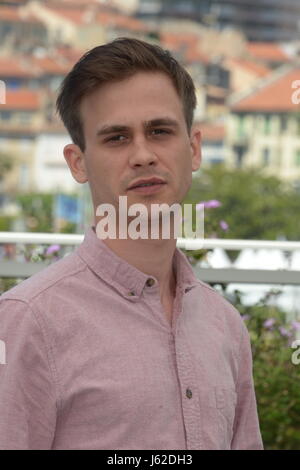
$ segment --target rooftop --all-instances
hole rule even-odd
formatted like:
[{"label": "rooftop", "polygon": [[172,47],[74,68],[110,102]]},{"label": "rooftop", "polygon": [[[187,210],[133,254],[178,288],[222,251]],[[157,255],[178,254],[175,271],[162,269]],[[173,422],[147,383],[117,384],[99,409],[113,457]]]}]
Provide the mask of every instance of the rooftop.
[{"label": "rooftop", "polygon": [[144,31],[148,30],[148,26],[142,21],[130,16],[109,11],[85,8],[68,8],[46,5],[46,7],[49,11],[70,21],[76,24],[77,26],[92,23],[97,23],[104,26],[113,26],[123,28],[134,31]]},{"label": "rooftop", "polygon": [[[41,23],[41,21],[37,18],[36,18],[34,14],[27,12],[24,11],[21,7],[11,6],[1,6],[0,4],[0,21],[13,22],[22,22],[37,23]],[[20,4],[21,6],[21,1]]]},{"label": "rooftop", "polygon": [[280,45],[276,43],[258,42],[248,42],[246,47],[249,55],[255,59],[258,59],[262,61],[269,62],[285,63],[290,61],[290,58]]},{"label": "rooftop", "polygon": [[39,109],[41,104],[41,95],[39,91],[35,91],[24,88],[17,90],[6,90],[6,104],[0,104],[0,111],[13,110],[30,110],[34,111]]},{"label": "rooftop", "polygon": [[27,78],[32,77],[37,75],[37,71],[32,69],[32,68],[28,62],[17,59],[8,57],[0,57],[0,77],[5,79],[5,77],[10,77]]},{"label": "rooftop", "polygon": [[268,75],[271,71],[268,67],[262,64],[252,61],[244,59],[234,58],[230,58],[227,62],[230,67],[235,66],[239,67],[244,69],[250,73],[258,77],[264,77]]},{"label": "rooftop", "polygon": [[292,87],[292,83],[297,80],[300,80],[300,68],[296,68],[285,72],[283,75],[274,76],[276,77],[263,85],[258,83],[258,86],[246,96],[238,101],[232,106],[232,110],[237,111],[245,111],[286,112],[300,111],[299,105],[295,105],[292,101],[292,95],[295,90]]},{"label": "rooftop", "polygon": [[221,124],[209,123],[199,123],[203,142],[208,141],[222,141],[225,137],[225,126]]}]

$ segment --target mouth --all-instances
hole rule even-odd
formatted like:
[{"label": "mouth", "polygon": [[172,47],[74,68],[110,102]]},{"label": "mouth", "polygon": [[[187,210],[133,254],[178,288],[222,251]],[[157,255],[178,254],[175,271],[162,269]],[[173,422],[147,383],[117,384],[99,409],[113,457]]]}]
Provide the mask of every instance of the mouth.
[{"label": "mouth", "polygon": [[152,179],[144,180],[140,180],[132,184],[128,189],[128,190],[143,193],[152,193],[160,190],[166,183],[166,182],[160,179],[156,178],[150,178]]},{"label": "mouth", "polygon": [[151,184],[138,186],[136,187],[130,188],[130,191],[143,194],[152,194],[160,191],[165,185],[165,183],[157,183],[155,184]]}]

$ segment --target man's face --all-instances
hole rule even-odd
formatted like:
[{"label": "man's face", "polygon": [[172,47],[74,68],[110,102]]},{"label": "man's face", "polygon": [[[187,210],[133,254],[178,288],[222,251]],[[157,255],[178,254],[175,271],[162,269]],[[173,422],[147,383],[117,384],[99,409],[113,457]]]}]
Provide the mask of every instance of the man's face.
[{"label": "man's face", "polygon": [[[200,146],[200,130],[192,130],[191,135],[188,134],[181,101],[169,77],[161,72],[139,72],[133,76],[118,82],[106,84],[82,100],[81,107],[81,115],[86,146],[84,153],[74,144],[67,145],[64,150],[65,157],[75,179],[82,183],[88,180],[95,209],[102,203],[113,204],[117,211],[119,196],[127,196],[127,204],[142,203],[150,210],[150,204],[166,203],[170,205],[176,202],[181,202],[189,189],[192,179],[192,172],[199,168],[201,159]],[[165,183],[151,188],[128,189],[140,179],[148,179],[152,177],[159,177]]]}]

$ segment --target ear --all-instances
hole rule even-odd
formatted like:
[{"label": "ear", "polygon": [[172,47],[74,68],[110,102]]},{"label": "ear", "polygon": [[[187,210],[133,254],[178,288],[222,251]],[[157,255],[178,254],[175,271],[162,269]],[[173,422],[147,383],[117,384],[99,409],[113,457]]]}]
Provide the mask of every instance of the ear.
[{"label": "ear", "polygon": [[201,145],[201,132],[199,126],[194,125],[191,130],[190,143],[191,147],[192,165],[192,170],[193,172],[197,171],[200,167],[201,162],[202,158]]},{"label": "ear", "polygon": [[84,159],[84,155],[78,146],[74,144],[69,144],[64,147],[63,151],[64,157],[68,165],[74,179],[79,183],[84,183],[88,181],[88,178]]}]

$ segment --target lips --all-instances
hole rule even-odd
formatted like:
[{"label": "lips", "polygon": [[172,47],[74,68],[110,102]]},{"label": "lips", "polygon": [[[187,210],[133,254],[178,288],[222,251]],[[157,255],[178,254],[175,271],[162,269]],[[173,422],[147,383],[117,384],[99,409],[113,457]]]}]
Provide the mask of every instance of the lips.
[{"label": "lips", "polygon": [[159,178],[155,178],[146,179],[142,179],[138,180],[131,185],[128,189],[134,189],[134,188],[151,186],[159,184],[165,184],[165,181]]}]

